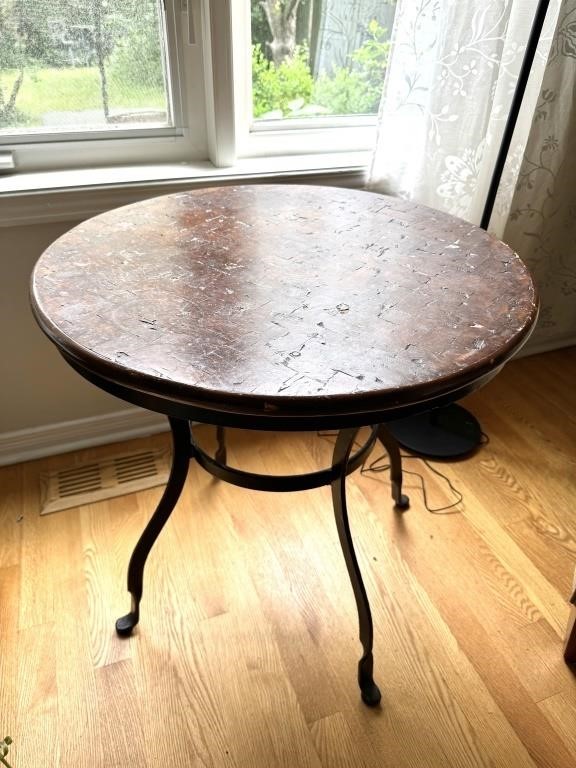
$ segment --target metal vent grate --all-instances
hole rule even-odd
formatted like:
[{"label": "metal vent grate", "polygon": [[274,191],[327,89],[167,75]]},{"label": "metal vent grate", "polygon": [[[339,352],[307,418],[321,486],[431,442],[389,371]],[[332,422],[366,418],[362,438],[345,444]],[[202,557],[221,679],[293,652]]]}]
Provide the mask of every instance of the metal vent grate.
[{"label": "metal vent grate", "polygon": [[170,466],[170,452],[166,450],[146,450],[137,452],[122,454],[40,475],[41,491],[41,515],[119,496],[166,483],[168,478]]}]

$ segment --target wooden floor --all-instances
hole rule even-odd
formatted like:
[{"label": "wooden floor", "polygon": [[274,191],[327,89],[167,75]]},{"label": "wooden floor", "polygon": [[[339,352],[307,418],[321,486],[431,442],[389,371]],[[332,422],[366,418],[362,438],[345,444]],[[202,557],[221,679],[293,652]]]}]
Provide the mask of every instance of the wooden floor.
[{"label": "wooden floor", "polygon": [[[562,643],[576,554],[576,357],[575,349],[515,361],[493,382],[467,401],[491,440],[471,460],[438,466],[464,495],[453,515],[426,512],[416,477],[406,476],[412,506],[404,516],[392,511],[387,474],[355,474],[348,484],[351,522],[375,621],[375,672],[383,694],[382,708],[372,711],[361,704],[354,679],[359,652],[354,601],[339,548],[328,488],[294,494],[266,494],[235,489],[193,467],[185,492],[148,562],[140,626],[133,637],[123,641],[114,635],[114,619],[129,608],[124,574],[131,549],[160,495],[160,488],[39,518],[39,471],[134,446],[167,444],[166,436],[0,469],[0,737],[11,735],[10,763],[14,768],[144,766],[325,767],[468,768],[479,766],[573,768],[576,764],[576,681],[562,660]],[[328,462],[332,438],[310,434],[229,433],[232,463],[269,472],[310,471]],[[404,467],[423,473],[430,505],[438,508],[454,500],[448,485],[413,458]]]}]

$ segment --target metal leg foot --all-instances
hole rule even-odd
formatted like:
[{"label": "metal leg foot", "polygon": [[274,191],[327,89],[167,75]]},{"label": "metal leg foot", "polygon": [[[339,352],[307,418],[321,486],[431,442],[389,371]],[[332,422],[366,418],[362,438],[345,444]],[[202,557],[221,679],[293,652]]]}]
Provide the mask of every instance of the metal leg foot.
[{"label": "metal leg foot", "polygon": [[373,657],[371,652],[360,659],[358,670],[358,680],[361,693],[361,698],[366,705],[373,707],[377,706],[381,700],[381,693],[379,688],[375,683],[373,677]]},{"label": "metal leg foot", "polygon": [[146,560],[151,549],[178,500],[184,485],[189,468],[190,458],[190,431],[188,422],[183,420],[169,418],[173,441],[173,454],[171,472],[161,500],[143,532],[133,551],[128,568],[128,590],[132,597],[131,611],[116,621],[116,631],[119,636],[129,636],[139,620],[139,606],[143,590],[143,573]]},{"label": "metal leg foot", "polygon": [[341,545],[357,606],[359,622],[359,636],[364,650],[358,666],[358,682],[361,692],[362,700],[369,706],[377,706],[381,699],[381,693],[373,678],[373,624],[368,600],[355,553],[348,519],[345,488],[346,468],[358,428],[342,429],[338,435],[333,456],[333,467],[339,467],[339,475],[331,482],[332,496],[336,523]]},{"label": "metal leg foot", "polygon": [[117,620],[115,624],[116,632],[120,637],[127,637],[131,635],[134,628],[139,620],[139,604],[142,592],[140,590],[140,596],[136,599],[135,595],[132,593],[131,611]]},{"label": "metal leg foot", "polygon": [[392,495],[396,508],[403,511],[409,508],[409,497],[402,493],[402,480],[403,480],[400,450],[397,441],[384,425],[380,424],[378,427],[378,438],[388,453],[390,464],[390,472]]}]

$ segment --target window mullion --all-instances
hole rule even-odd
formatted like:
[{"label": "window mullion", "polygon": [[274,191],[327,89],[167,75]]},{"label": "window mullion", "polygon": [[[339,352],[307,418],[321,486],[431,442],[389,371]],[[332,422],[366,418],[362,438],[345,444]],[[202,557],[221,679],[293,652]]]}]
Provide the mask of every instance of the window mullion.
[{"label": "window mullion", "polygon": [[232,39],[233,24],[232,17],[232,0],[202,0],[202,24],[203,46],[204,77],[206,100],[206,120],[209,158],[216,167],[226,167],[234,164],[236,157],[236,131],[234,107],[234,81]]}]

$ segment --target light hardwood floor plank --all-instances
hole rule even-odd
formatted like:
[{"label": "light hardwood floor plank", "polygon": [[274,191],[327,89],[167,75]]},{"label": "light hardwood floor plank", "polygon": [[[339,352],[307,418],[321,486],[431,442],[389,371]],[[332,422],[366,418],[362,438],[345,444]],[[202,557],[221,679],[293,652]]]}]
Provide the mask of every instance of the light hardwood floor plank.
[{"label": "light hardwood floor plank", "polygon": [[560,738],[572,754],[576,756],[576,702],[573,695],[564,691],[540,702],[539,706],[548,719],[554,726]]},{"label": "light hardwood floor plank", "polygon": [[2,732],[2,739],[7,735],[17,740],[23,730],[23,725],[19,718],[18,703],[18,678],[20,674],[20,666],[25,663],[19,653],[18,640],[18,618],[21,570],[17,564],[9,567],[0,569],[0,728]]},{"label": "light hardwood floor plank", "polygon": [[[438,609],[462,651],[485,683],[497,707],[501,710],[537,765],[569,767],[575,759],[557,742],[553,730],[542,716],[522,681],[524,674],[530,675],[534,685],[538,684],[538,672],[532,670],[529,659],[517,658],[515,644],[507,640],[507,633],[512,636],[523,628],[513,625],[505,614],[499,612],[500,600],[494,601],[493,589],[474,575],[476,571],[472,548],[467,546],[464,536],[444,536],[441,528],[434,535],[428,531],[437,524],[454,526],[460,521],[456,515],[440,520],[435,516],[420,510],[418,520],[413,523],[409,516],[417,511],[413,509],[396,519],[396,544],[411,573],[417,577],[427,591],[432,604]],[[571,674],[564,667],[563,678],[569,685]],[[393,533],[389,533],[378,548],[383,549],[386,540],[393,540]],[[557,658],[561,659],[561,643],[557,642]],[[428,483],[436,482],[435,476],[431,475],[426,477]],[[558,681],[555,677],[550,684],[554,690]],[[372,496],[371,510],[375,508],[376,501]],[[370,486],[364,485],[363,492],[368,492]]]},{"label": "light hardwood floor plank", "polygon": [[58,697],[56,659],[56,632],[54,624],[32,627],[18,632],[18,657],[21,661],[18,666],[17,686],[18,696],[18,732],[11,734],[18,746],[18,753],[16,766],[37,764],[40,758],[44,757],[46,765],[59,765],[60,737],[58,730]]},{"label": "light hardwood floor plank", "polygon": [[202,628],[203,643],[207,651],[206,660],[216,701],[225,727],[228,752],[237,766],[254,766],[265,765],[271,768],[290,768],[296,765],[305,768],[320,768],[321,763],[294,692],[290,685],[274,637],[262,620],[246,619],[227,612],[204,622]]},{"label": "light hardwood floor plank", "polygon": [[121,510],[116,502],[106,501],[80,508],[80,519],[87,604],[91,653],[93,665],[99,667],[131,658],[131,642],[117,637],[114,628],[115,619],[127,611],[126,576],[126,565],[134,544],[132,537],[135,523],[143,526],[143,517],[138,514],[136,493],[123,498]]},{"label": "light hardwood floor plank", "polygon": [[[576,679],[562,659],[562,641],[576,556],[576,434],[576,352],[564,351],[512,362],[484,389],[466,400],[492,440],[466,461],[435,464],[464,495],[454,516],[427,513],[416,478],[407,474],[405,484],[413,503],[404,515],[393,512],[388,474],[354,474],[347,480],[350,521],[373,612],[375,632],[375,675],[383,694],[382,707],[372,711],[361,704],[355,678],[360,650],[355,603],[339,545],[328,488],[293,494],[258,493],[231,487],[193,465],[181,499],[147,561],[140,623],[131,639],[116,638],[113,621],[130,608],[125,576],[130,553],[161,494],[161,487],[40,518],[38,474],[116,452],[168,446],[169,436],[161,435],[0,469],[0,727],[15,740],[10,754],[14,768],[66,768],[168,765],[175,768],[302,766],[330,768],[572,768],[576,763]],[[312,471],[329,465],[335,437],[328,435],[229,431],[229,462],[249,471],[284,473]],[[441,507],[454,499],[445,482],[416,459],[408,459],[404,467],[423,474],[430,504]],[[199,439],[213,450],[214,428],[199,427]]]},{"label": "light hardwood floor plank", "polygon": [[152,766],[146,753],[143,729],[142,707],[151,705],[142,701],[138,695],[134,675],[134,670],[131,660],[127,659],[105,665],[95,671],[97,702],[97,725],[104,758],[103,765],[128,766]]},{"label": "light hardwood floor plank", "polygon": [[24,507],[22,469],[21,464],[16,466],[0,468],[0,569],[20,564],[21,533]]},{"label": "light hardwood floor plank", "polygon": [[311,724],[310,729],[315,745],[323,766],[329,766],[333,768],[366,768],[367,764],[363,758],[362,753],[358,750],[354,735],[344,714],[338,711],[333,715],[328,716]]},{"label": "light hardwood floor plank", "polygon": [[58,729],[60,759],[58,765],[64,768],[85,768],[96,765],[105,765],[105,753],[99,726],[98,694],[95,671],[92,662],[89,634],[89,624],[86,618],[87,608],[87,597],[83,579],[59,582],[55,601],[55,633]]}]

